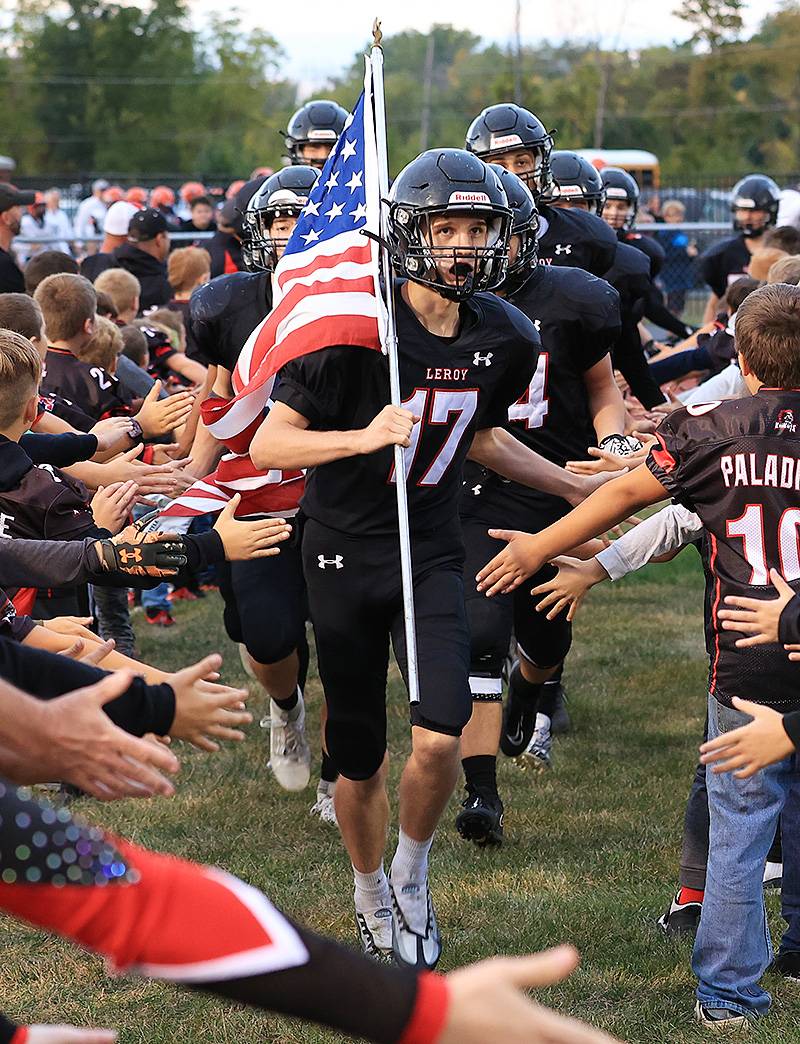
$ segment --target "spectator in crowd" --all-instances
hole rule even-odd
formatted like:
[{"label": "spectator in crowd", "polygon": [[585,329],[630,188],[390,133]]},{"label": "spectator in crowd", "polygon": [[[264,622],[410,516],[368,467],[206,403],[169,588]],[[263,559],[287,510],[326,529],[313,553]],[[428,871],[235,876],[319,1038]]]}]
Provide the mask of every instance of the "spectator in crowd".
[{"label": "spectator in crowd", "polygon": [[94,324],[94,332],[88,343],[81,349],[80,358],[82,362],[99,367],[111,374],[116,374],[118,356],[121,354],[124,344],[119,327],[110,319],[97,315]]},{"label": "spectator in crowd", "polygon": [[170,250],[170,244],[167,221],[161,213],[152,208],[146,208],[136,212],[130,220],[127,242],[113,251],[114,264],[136,276],[140,284],[140,309],[145,312],[154,307],[165,305],[172,298],[172,289],[168,281],[166,260]]},{"label": "spectator in crowd", "polygon": [[208,367],[209,362],[202,354],[194,338],[189,321],[189,302],[193,290],[210,279],[210,256],[206,250],[198,247],[187,247],[173,251],[168,258],[168,277],[174,295],[166,307],[183,315],[183,323],[186,334],[186,355]]},{"label": "spectator in crowd", "polygon": [[108,208],[114,203],[125,199],[125,194],[121,187],[117,185],[112,185],[107,188],[103,194],[103,200]]},{"label": "spectator in crowd", "polygon": [[103,232],[106,213],[108,206],[104,198],[104,194],[110,187],[108,181],[101,178],[93,182],[90,196],[81,201],[76,212],[74,227],[75,235],[78,240],[84,241],[84,246],[87,253],[94,253],[97,249],[97,243],[88,242],[89,237],[99,236]]},{"label": "spectator in crowd", "polygon": [[181,230],[188,232],[213,232],[216,228],[214,208],[209,198],[204,195],[192,199],[190,210],[190,219],[181,223]]},{"label": "spectator in crowd", "polygon": [[243,219],[248,203],[265,178],[259,177],[244,184],[234,196],[227,200],[219,212],[217,222],[217,230],[211,240],[205,242],[205,246],[211,257],[211,277],[245,270],[242,258],[241,237],[243,230]]},{"label": "spectator in crowd", "polygon": [[790,187],[780,192],[777,220],[777,226],[793,226],[800,229],[800,192],[795,188]]},{"label": "spectator in crowd", "polygon": [[768,284],[779,283],[784,283],[794,285],[800,284],[800,254],[789,255],[776,261],[770,268],[767,277]]},{"label": "spectator in crowd", "polygon": [[784,251],[788,254],[800,254],[800,228],[790,225],[779,225],[774,228],[768,229],[763,238],[763,249],[770,248],[777,248]]},{"label": "spectator in crowd", "polygon": [[54,250],[44,250],[34,256],[25,267],[24,274],[24,288],[26,293],[33,296],[39,284],[50,275],[65,273],[76,274],[79,269],[78,263],[71,255]]},{"label": "spectator in crowd", "polygon": [[138,209],[133,204],[123,200],[119,200],[110,206],[106,215],[103,241],[98,252],[85,258],[81,264],[80,273],[94,283],[100,273],[114,266],[114,251],[126,243],[131,219]]},{"label": "spectator in crowd", "polygon": [[96,291],[97,295],[97,315],[110,319],[116,323],[118,316],[117,310],[112,299],[108,294],[101,291]]},{"label": "spectator in crowd", "polygon": [[[665,260],[659,276],[659,281],[666,295],[667,307],[670,312],[679,315],[683,312],[687,291],[693,287],[695,282],[694,260],[698,254],[696,243],[682,230],[660,230],[653,234],[664,250]],[[671,199],[664,202],[661,212],[663,222],[669,224],[680,224],[684,222],[686,213],[684,204],[678,200]]]},{"label": "spectator in crowd", "polygon": [[124,200],[135,205],[139,209],[148,206],[148,191],[144,188],[140,186],[132,186],[124,194]]},{"label": "spectator in crowd", "polygon": [[73,237],[73,231],[72,224],[68,215],[61,207],[61,197],[58,188],[51,188],[44,195],[46,207],[45,214],[45,226],[48,230],[49,238],[53,241],[47,244],[50,249],[69,254],[72,253],[71,244]]},{"label": "spectator in crowd", "polygon": [[120,328],[123,344],[121,355],[132,362],[143,371],[147,370],[149,355],[146,337],[139,328],[132,325],[127,325]]},{"label": "spectator in crowd", "polygon": [[175,212],[175,203],[176,199],[174,191],[170,187],[163,185],[159,185],[154,188],[151,193],[149,205],[160,212],[165,218],[170,229],[179,230],[181,225],[181,220]]},{"label": "spectator in crowd", "polygon": [[45,240],[50,237],[45,222],[46,205],[43,193],[36,192],[34,201],[21,216],[20,225],[20,239],[29,241],[17,243],[17,257],[20,264],[24,267],[33,255],[41,251]]},{"label": "spectator in crowd", "polygon": [[[135,320],[134,324],[141,329],[147,340],[150,359],[148,370],[151,376],[162,381],[166,387],[167,383],[203,386],[207,375],[206,367],[197,361],[188,358],[182,345],[183,340],[182,333],[176,330],[174,324],[176,319],[180,321],[180,314],[166,309],[159,309],[150,313],[143,319]],[[166,314],[168,318],[167,323],[159,322],[154,316]]]},{"label": "spectator in crowd", "polygon": [[19,233],[23,206],[29,206],[35,199],[35,193],[30,191],[21,191],[7,183],[0,183],[0,293],[15,292],[24,292],[25,286],[22,272],[11,249],[13,239]]},{"label": "spectator in crowd", "polygon": [[139,311],[139,302],[141,289],[138,279],[124,268],[110,268],[99,275],[95,281],[95,291],[107,294],[110,298],[116,311],[118,325],[123,326],[132,322],[136,317]]},{"label": "spectator in crowd", "polygon": [[768,274],[771,267],[774,263],[788,256],[787,252],[774,247],[770,247],[757,251],[752,256],[748,268],[748,274],[751,278],[764,282],[767,278]]},{"label": "spectator in crowd", "polygon": [[191,204],[194,199],[207,194],[205,186],[201,183],[196,181],[188,181],[181,185],[179,191],[179,195],[180,199],[175,208],[175,212],[181,220],[189,220],[191,216]]}]

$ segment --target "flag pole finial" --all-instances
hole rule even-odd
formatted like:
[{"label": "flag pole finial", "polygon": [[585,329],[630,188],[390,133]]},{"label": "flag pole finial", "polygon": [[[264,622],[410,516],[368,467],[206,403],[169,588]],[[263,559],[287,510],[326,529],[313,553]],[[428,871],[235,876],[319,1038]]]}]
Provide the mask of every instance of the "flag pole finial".
[{"label": "flag pole finial", "polygon": [[381,21],[380,19],[376,17],[373,23],[372,33],[373,37],[373,45],[377,47],[381,47],[382,38]]}]

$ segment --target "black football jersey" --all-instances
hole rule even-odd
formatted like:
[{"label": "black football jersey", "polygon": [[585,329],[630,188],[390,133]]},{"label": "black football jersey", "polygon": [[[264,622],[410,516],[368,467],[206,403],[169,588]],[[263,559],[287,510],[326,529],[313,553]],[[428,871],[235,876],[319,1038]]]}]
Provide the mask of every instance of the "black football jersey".
[{"label": "black football jersey", "polygon": [[722,298],[730,284],[746,274],[752,256],[745,243],[745,238],[741,233],[711,245],[701,256],[699,262],[702,278],[718,298]]},{"label": "black football jersey", "polygon": [[[619,295],[608,283],[580,269],[540,267],[510,299],[533,323],[542,341],[535,372],[523,395],[509,409],[505,427],[515,438],[561,467],[570,459],[585,459],[588,447],[596,442],[583,374],[607,355],[620,333]],[[564,500],[502,478],[472,462],[467,462],[463,492],[462,515],[513,528],[535,525],[533,520],[558,518],[569,507]]]},{"label": "black football jersey", "polygon": [[623,231],[618,236],[619,241],[627,244],[641,251],[648,257],[650,264],[650,278],[654,280],[663,267],[666,255],[663,246],[652,237],[637,231]]},{"label": "black football jersey", "polygon": [[270,273],[254,273],[237,272],[217,277],[197,288],[190,297],[189,328],[198,350],[209,363],[233,371],[242,348],[255,327],[262,321],[272,308],[272,287]]},{"label": "black football jersey", "polygon": [[739,632],[723,630],[716,616],[727,595],[767,598],[775,597],[769,577],[770,567],[779,570],[796,591],[800,591],[800,390],[761,389],[757,394],[743,399],[692,405],[669,416],[657,430],[657,440],[648,459],[648,467],[671,494],[700,515],[708,535],[708,589],[706,620],[707,648],[711,649],[709,686],[712,694],[728,706],[734,696],[765,704],[782,711],[800,708],[800,665],[790,662],[781,644],[736,648]]},{"label": "black football jersey", "polygon": [[539,208],[540,214],[540,230],[538,238],[538,256],[540,264],[579,268],[601,277],[613,264],[617,243],[616,235],[604,221],[595,215],[578,209],[553,207],[541,204]]},{"label": "black football jersey", "polygon": [[[508,409],[526,389],[535,371],[540,342],[534,326],[518,309],[490,294],[478,294],[461,304],[461,328],[456,338],[442,338],[429,333],[405,302],[399,289],[396,297],[402,403],[422,419],[413,429],[411,446],[405,451],[411,529],[418,532],[448,526],[457,515],[464,460],[476,431],[505,424]],[[365,428],[390,400],[388,360],[381,352],[357,347],[328,347],[291,362],[281,370],[281,382],[273,397],[302,414],[316,430],[356,430]],[[392,446],[379,451],[318,466],[308,473],[302,507],[306,515],[330,527],[353,534],[386,535],[398,532]]]},{"label": "black football jersey", "polygon": [[45,359],[41,390],[46,395],[50,393],[61,396],[71,401],[84,413],[96,421],[114,416],[124,416],[132,413],[132,400],[127,391],[117,378],[98,366],[83,362],[67,350],[49,347]]}]

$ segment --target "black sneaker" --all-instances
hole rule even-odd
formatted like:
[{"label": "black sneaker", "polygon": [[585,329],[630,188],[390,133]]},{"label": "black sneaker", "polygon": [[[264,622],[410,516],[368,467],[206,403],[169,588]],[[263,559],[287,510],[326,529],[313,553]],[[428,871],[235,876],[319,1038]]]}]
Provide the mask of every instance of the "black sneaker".
[{"label": "black sneaker", "polygon": [[658,919],[657,924],[667,936],[692,935],[696,934],[702,909],[702,904],[698,902],[679,903],[679,892],[662,916]]},{"label": "black sneaker", "polygon": [[522,754],[529,744],[534,731],[537,713],[538,699],[527,702],[520,701],[514,694],[513,685],[510,685],[507,698],[503,710],[503,716],[500,740],[500,748],[507,757],[516,757]]},{"label": "black sneaker", "polygon": [[474,789],[466,787],[466,796],[462,802],[462,808],[456,818],[455,825],[462,838],[473,842],[482,847],[486,845],[501,845],[503,838],[503,820],[504,810],[502,801],[496,792]]},{"label": "black sneaker", "polygon": [[567,734],[571,729],[571,721],[567,706],[566,695],[561,680],[546,681],[543,691],[543,703],[550,703],[552,708],[549,716],[551,720],[551,734]]},{"label": "black sneaker", "polygon": [[737,1032],[749,1030],[751,1020],[749,1017],[727,1008],[715,1008],[703,1006],[698,1000],[695,1006],[694,1012],[696,1021],[706,1029],[716,1032]]},{"label": "black sneaker", "polygon": [[787,981],[800,986],[800,952],[794,951],[790,951],[779,954],[770,965],[769,970],[781,976]]}]

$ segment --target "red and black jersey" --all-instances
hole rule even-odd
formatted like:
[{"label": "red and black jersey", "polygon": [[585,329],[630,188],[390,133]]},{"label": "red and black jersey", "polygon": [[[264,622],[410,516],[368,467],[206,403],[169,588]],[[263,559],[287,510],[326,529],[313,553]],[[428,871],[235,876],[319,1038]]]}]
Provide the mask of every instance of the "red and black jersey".
[{"label": "red and black jersey", "polygon": [[547,206],[540,203],[540,230],[538,238],[538,257],[540,264],[579,268],[601,277],[613,264],[618,240],[612,229],[599,217],[582,210]]},{"label": "red and black jersey", "polygon": [[132,413],[132,400],[125,389],[117,379],[101,367],[83,362],[66,349],[49,347],[46,355],[41,388],[45,395],[52,394],[61,396],[69,400],[95,421],[114,416],[125,416]]},{"label": "red and black jersey", "polygon": [[88,433],[96,422],[73,403],[62,396],[53,393],[46,395],[39,395],[38,411],[36,419],[33,424],[34,429],[38,426],[41,419],[46,413],[51,413],[65,421],[78,431]]},{"label": "red and black jersey", "polygon": [[761,389],[756,396],[720,403],[696,404],[669,416],[657,430],[658,441],[648,459],[648,467],[670,493],[700,516],[708,534],[708,590],[706,621],[707,647],[711,650],[710,693],[728,706],[734,695],[785,711],[800,707],[800,665],[791,663],[780,643],[737,649],[738,632],[723,630],[716,615],[727,595],[770,598],[775,594],[768,575],[770,568],[778,569],[795,589],[800,591],[800,390]]},{"label": "red and black jersey", "polygon": [[[456,338],[434,336],[421,324],[398,290],[396,300],[402,404],[422,419],[413,429],[411,446],[405,450],[411,530],[421,531],[447,526],[457,516],[464,461],[476,431],[506,424],[509,408],[528,386],[535,371],[541,341],[532,323],[518,309],[491,294],[477,294],[460,305],[461,327]],[[272,396],[303,415],[315,430],[363,430],[390,400],[388,360],[381,352],[355,347],[329,347],[292,361],[280,371],[280,383]],[[318,466],[309,473],[301,505],[308,517],[351,535],[389,535],[398,532],[392,447]]]},{"label": "red and black jersey", "polygon": [[703,279],[717,297],[722,299],[729,285],[746,274],[752,256],[746,244],[745,237],[741,233],[715,243],[706,250],[698,260]]},{"label": "red and black jersey", "polygon": [[[620,333],[619,295],[608,283],[578,268],[539,267],[509,300],[533,322],[541,338],[541,348],[532,379],[520,399],[509,408],[505,429],[525,445],[562,467],[568,460],[583,459],[596,440],[584,374],[609,354]],[[531,528],[531,517],[550,519],[569,509],[563,500],[504,479],[474,463],[467,463],[461,514],[511,528]]]}]

